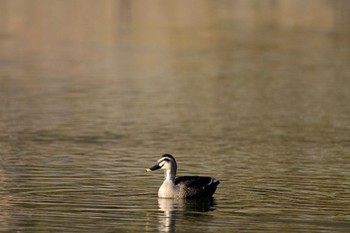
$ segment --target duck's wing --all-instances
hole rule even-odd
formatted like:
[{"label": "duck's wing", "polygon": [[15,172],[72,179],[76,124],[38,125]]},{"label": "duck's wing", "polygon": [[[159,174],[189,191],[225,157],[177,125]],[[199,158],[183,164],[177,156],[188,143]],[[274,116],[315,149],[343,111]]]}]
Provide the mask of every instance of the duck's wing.
[{"label": "duck's wing", "polygon": [[182,177],[177,177],[175,180],[175,185],[180,184],[180,183],[189,187],[198,188],[204,187],[211,184],[214,180],[214,179],[210,177],[198,176],[180,176]]},{"label": "duck's wing", "polygon": [[180,176],[182,177],[177,177],[175,180],[175,185],[179,185],[184,188],[188,198],[197,197],[204,197],[213,195],[216,189],[220,182],[211,177],[199,176]]}]

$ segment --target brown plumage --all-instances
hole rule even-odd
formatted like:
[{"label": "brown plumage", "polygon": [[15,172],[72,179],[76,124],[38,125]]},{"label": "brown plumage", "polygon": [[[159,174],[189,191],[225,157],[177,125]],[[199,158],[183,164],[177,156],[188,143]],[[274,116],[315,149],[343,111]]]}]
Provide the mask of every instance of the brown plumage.
[{"label": "brown plumage", "polygon": [[198,198],[211,197],[214,193],[220,183],[213,178],[204,176],[186,176],[176,177],[177,164],[175,159],[172,155],[168,154],[164,154],[157,162],[153,167],[147,169],[147,171],[153,171],[159,169],[165,169],[165,179],[158,192],[158,196],[164,198]]}]

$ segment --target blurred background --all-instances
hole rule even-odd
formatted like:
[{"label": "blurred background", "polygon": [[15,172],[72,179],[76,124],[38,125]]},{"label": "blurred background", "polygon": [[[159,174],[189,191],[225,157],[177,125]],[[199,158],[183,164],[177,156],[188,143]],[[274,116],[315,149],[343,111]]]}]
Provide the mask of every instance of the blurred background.
[{"label": "blurred background", "polygon": [[[152,232],[156,231],[203,232],[261,231],[276,232],[345,231],[349,229],[350,171],[350,0],[190,0],[165,1],[161,0],[138,1],[128,0],[0,0],[0,231],[54,232]],[[222,181],[214,200],[199,209],[182,202],[158,203],[157,192],[164,176],[158,172],[146,174],[144,169],[153,164],[164,153],[172,153],[178,160],[178,175],[210,175]]]}]

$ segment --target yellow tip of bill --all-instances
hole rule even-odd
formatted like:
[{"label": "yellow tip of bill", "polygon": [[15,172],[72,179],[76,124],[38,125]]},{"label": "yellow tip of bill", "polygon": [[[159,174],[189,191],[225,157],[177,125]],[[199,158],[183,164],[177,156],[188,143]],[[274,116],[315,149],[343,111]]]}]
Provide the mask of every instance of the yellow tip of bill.
[{"label": "yellow tip of bill", "polygon": [[151,172],[152,170],[149,168],[146,169],[147,172]]}]

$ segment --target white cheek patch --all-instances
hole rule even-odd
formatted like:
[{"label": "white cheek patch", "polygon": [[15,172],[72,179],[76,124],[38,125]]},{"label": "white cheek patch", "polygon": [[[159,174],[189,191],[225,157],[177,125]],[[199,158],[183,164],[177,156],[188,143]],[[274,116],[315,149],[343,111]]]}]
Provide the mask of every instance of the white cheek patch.
[{"label": "white cheek patch", "polygon": [[161,161],[159,164],[160,167],[163,167],[165,163],[164,161]]}]

